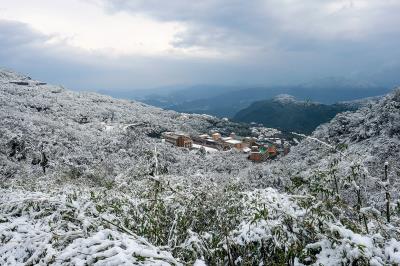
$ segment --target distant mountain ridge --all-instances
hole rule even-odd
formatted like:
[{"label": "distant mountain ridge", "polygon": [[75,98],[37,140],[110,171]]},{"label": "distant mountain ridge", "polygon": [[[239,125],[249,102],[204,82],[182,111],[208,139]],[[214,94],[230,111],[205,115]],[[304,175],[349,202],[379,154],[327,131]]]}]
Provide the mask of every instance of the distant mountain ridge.
[{"label": "distant mountain ridge", "polygon": [[315,102],[297,100],[294,96],[283,94],[268,100],[259,101],[255,102],[248,107],[238,112],[233,119],[236,121],[251,123],[252,122],[261,123],[268,127],[276,128],[286,132],[295,132],[309,134],[319,125],[327,122],[340,112],[348,111],[357,109],[358,105],[344,104],[338,104],[328,105]]},{"label": "distant mountain ridge", "polygon": [[[188,113],[203,113],[213,115],[220,117],[227,117],[232,118],[239,111],[251,105],[253,102],[272,98],[281,94],[287,94],[292,95],[298,99],[308,100],[328,104],[332,104],[343,101],[352,101],[358,99],[382,95],[390,91],[389,89],[366,81],[361,81],[335,77],[320,79],[309,82],[292,86],[263,86],[242,88],[238,87],[210,86],[195,86],[184,89],[180,89],[164,95],[156,94],[152,94],[139,99],[148,104],[167,109]],[[193,90],[197,90],[196,94]]]}]

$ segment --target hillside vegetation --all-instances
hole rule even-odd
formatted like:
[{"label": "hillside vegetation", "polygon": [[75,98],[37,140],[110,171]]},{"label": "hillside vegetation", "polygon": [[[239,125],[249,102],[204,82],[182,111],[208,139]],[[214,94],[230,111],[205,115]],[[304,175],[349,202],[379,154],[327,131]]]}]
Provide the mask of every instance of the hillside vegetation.
[{"label": "hillside vegetation", "polygon": [[233,118],[236,121],[251,123],[252,122],[261,123],[266,126],[279,129],[286,132],[295,132],[309,134],[313,132],[317,126],[330,121],[337,113],[356,109],[356,107],[350,107],[349,105],[339,104],[328,105],[317,103],[296,100],[293,96],[287,95],[280,95],[272,99],[255,102],[248,107],[238,112]]},{"label": "hillside vegetation", "polygon": [[0,247],[0,265],[388,265],[400,263],[400,206],[399,202],[400,90],[395,91],[376,103],[356,111],[337,115],[331,122],[318,128],[311,137],[298,136],[304,140],[285,157],[277,161],[260,164],[252,164],[240,153],[235,151],[211,153],[178,148],[162,142],[158,138],[160,131],[171,130],[199,133],[215,129],[228,131],[241,126],[209,116],[181,114],[156,108],[136,102],[118,100],[97,94],[72,92],[58,86],[46,85],[14,73],[2,71],[0,75]]}]

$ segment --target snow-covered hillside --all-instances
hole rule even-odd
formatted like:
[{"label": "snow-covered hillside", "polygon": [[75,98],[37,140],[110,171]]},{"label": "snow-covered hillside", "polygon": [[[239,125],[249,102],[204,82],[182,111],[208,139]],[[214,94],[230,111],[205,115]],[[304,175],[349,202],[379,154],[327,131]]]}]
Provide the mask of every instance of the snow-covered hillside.
[{"label": "snow-covered hillside", "polygon": [[[5,148],[0,154],[1,158],[1,165],[0,174],[5,177],[42,176],[43,168],[40,164],[41,157],[45,155],[47,162],[45,168],[49,173],[62,172],[70,176],[79,177],[83,175],[94,175],[112,179],[120,173],[130,169],[133,162],[149,162],[145,152],[152,151],[162,131],[180,131],[188,133],[208,132],[213,129],[223,132],[231,132],[240,127],[236,124],[205,115],[196,115],[182,114],[171,111],[166,111],[137,102],[116,99],[92,93],[82,93],[72,92],[58,86],[42,85],[23,76],[10,72],[1,72],[0,113],[2,124],[0,131],[0,145]],[[14,82],[29,80],[29,85],[19,85]],[[174,160],[171,155],[169,160]]]},{"label": "snow-covered hillside", "polygon": [[360,168],[364,188],[369,194],[366,198],[370,204],[378,205],[385,200],[377,200],[383,196],[381,192],[382,186],[381,181],[385,174],[385,163],[388,163],[387,175],[390,182],[389,190],[393,193],[392,200],[398,201],[400,183],[398,178],[400,174],[400,88],[376,102],[372,102],[354,112],[346,112],[338,114],[331,122],[318,127],[311,137],[303,136],[304,140],[300,145],[294,148],[290,155],[277,164],[279,168],[282,163],[290,165],[283,176],[301,175],[306,178],[323,169],[337,171],[344,176],[350,175],[354,167]]},{"label": "snow-covered hillside", "polygon": [[[399,114],[400,92],[396,91],[379,102],[353,113],[340,114],[331,123],[319,127],[311,139],[306,139],[286,157],[273,163],[253,164],[237,151],[208,153],[178,148],[161,142],[158,137],[162,131],[171,130],[199,133],[214,129],[232,131],[241,126],[209,116],[181,114],[156,108],[136,102],[115,99],[97,94],[72,92],[59,86],[48,85],[9,71],[0,71],[0,265],[272,265],[387,265],[400,263],[398,184],[399,134]],[[387,171],[389,180],[381,182],[385,160],[389,162]],[[389,209],[390,221],[387,220],[385,196],[390,193]]]}]

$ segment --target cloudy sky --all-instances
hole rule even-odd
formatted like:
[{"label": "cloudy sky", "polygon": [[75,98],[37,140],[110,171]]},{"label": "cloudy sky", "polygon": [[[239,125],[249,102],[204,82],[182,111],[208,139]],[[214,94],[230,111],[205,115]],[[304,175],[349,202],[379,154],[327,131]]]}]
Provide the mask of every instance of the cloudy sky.
[{"label": "cloudy sky", "polygon": [[139,89],[184,84],[266,85],[299,83],[330,76],[337,76],[365,80],[390,86],[400,82],[400,0],[204,0],[200,1],[172,0],[0,0],[0,66],[27,73],[36,78],[78,89]]}]

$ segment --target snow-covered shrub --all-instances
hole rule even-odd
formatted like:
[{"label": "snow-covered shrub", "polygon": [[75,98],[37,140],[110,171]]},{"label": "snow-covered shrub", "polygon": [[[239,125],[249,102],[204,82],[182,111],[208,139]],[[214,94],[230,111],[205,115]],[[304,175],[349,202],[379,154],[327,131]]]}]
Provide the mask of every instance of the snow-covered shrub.
[{"label": "snow-covered shrub", "polygon": [[122,232],[118,231],[115,226],[105,221],[93,207],[91,202],[80,201],[76,199],[76,195],[72,194],[62,198],[41,193],[27,193],[21,190],[9,190],[1,189],[0,197],[1,201],[0,226],[0,265],[59,265],[63,264],[74,265],[120,265],[124,264],[147,265],[180,265],[170,254],[155,247],[142,238],[138,237],[126,230]]}]

